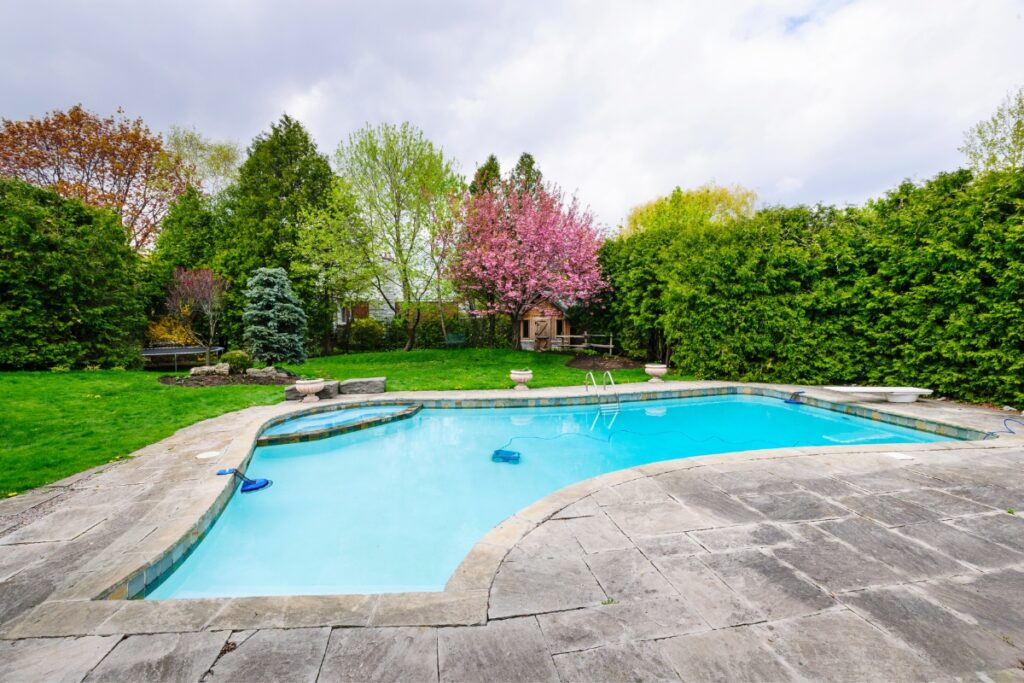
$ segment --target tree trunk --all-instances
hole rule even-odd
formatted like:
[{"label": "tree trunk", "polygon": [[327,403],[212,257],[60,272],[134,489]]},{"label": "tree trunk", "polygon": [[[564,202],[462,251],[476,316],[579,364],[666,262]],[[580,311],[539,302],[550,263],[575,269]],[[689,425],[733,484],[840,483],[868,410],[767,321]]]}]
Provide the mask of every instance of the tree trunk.
[{"label": "tree trunk", "polygon": [[494,348],[496,344],[496,316],[493,312],[488,315],[488,344],[489,348]]},{"label": "tree trunk", "polygon": [[519,315],[514,314],[511,316],[512,324],[512,340],[513,350],[521,350],[521,319]]},{"label": "tree trunk", "polygon": [[415,345],[417,328],[420,320],[420,311],[418,305],[416,308],[415,315],[411,317],[406,316],[406,327],[407,341],[403,351],[407,352],[412,350]]}]

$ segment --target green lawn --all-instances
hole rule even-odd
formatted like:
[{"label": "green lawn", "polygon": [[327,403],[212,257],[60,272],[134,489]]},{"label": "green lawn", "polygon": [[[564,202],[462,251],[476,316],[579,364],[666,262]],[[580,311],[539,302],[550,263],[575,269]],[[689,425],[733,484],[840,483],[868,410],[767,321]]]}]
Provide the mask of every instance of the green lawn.
[{"label": "green lawn", "polygon": [[[281,386],[238,386],[191,388],[162,385],[157,380],[161,373],[134,371],[61,372],[0,372],[0,497],[43,485],[125,456],[142,447],[166,437],[178,429],[201,420],[254,405],[275,403],[283,398]],[[533,387],[581,385],[586,371],[565,367],[568,355],[485,349],[457,349],[370,353],[316,358],[292,369],[305,376],[344,379],[355,377],[387,376],[389,391],[510,388],[509,370],[527,368],[534,370]],[[613,373],[616,383],[636,382],[647,379],[642,370],[620,370]]]},{"label": "green lawn", "polygon": [[253,405],[275,403],[283,398],[280,386],[238,386],[195,388],[169,386],[158,383],[159,373],[134,371],[60,372],[0,372],[0,404],[2,411],[0,434],[0,495],[8,495],[58,480],[94,466],[106,463],[168,436],[178,429],[201,420]]},{"label": "green lawn", "polygon": [[[332,379],[346,379],[355,377],[386,376],[388,391],[417,390],[489,389],[510,388],[515,384],[508,378],[510,369],[532,369],[534,376],[531,387],[582,385],[586,371],[564,366],[570,356],[563,354],[493,349],[453,349],[449,350],[422,350],[403,352],[364,353],[314,358],[302,365],[289,368],[306,377],[322,377]],[[615,383],[637,382],[648,379],[642,369],[613,371]],[[595,372],[599,383],[602,373]]]}]

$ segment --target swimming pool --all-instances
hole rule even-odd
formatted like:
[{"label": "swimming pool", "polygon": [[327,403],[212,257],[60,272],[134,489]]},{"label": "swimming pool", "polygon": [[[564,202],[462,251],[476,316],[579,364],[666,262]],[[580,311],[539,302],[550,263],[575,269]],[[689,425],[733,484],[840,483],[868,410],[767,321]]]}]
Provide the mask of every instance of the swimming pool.
[{"label": "swimming pool", "polygon": [[[440,590],[468,551],[489,529],[527,505],[571,483],[608,472],[656,461],[732,451],[799,446],[936,442],[950,438],[762,396],[721,396],[544,408],[424,409],[408,419],[316,441],[258,447],[246,469],[249,476],[272,478],[274,486],[258,493],[233,496],[217,521],[184,561],[147,595],[147,599],[273,595],[298,595]],[[491,455],[499,448],[520,453],[519,464],[493,462]]]}]

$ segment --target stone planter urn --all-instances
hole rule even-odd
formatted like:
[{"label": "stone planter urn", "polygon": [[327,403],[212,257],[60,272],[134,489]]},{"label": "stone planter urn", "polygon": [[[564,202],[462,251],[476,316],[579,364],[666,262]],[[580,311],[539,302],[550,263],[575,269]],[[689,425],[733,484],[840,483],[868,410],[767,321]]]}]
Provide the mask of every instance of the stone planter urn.
[{"label": "stone planter urn", "polygon": [[323,390],[325,386],[325,380],[321,378],[320,379],[302,380],[295,381],[295,387],[298,392],[303,395],[302,402],[316,402],[320,400],[317,393]]},{"label": "stone planter urn", "polygon": [[644,366],[645,373],[650,376],[649,382],[662,382],[662,377],[667,373],[668,369],[667,364],[649,363]]},{"label": "stone planter urn", "polygon": [[527,369],[528,370],[512,370],[510,373],[510,377],[516,384],[514,388],[517,390],[528,390],[526,383],[532,379],[533,375],[532,371]]}]

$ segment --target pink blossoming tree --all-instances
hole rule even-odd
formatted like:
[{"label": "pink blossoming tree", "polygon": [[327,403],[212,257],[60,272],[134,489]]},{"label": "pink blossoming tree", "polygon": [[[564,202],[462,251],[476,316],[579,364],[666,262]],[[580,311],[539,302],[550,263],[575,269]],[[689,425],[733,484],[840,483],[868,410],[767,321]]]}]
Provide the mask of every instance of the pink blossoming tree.
[{"label": "pink blossoming tree", "polygon": [[559,188],[549,185],[527,192],[520,191],[513,183],[505,182],[494,189],[467,199],[463,204],[457,259],[453,268],[453,278],[461,292],[476,302],[478,312],[486,314],[506,313],[512,318],[514,347],[519,348],[521,317],[539,298],[546,298],[567,305],[587,302],[606,287],[599,268],[598,252],[603,240],[595,228],[593,215],[582,209],[575,198],[567,202]]}]

